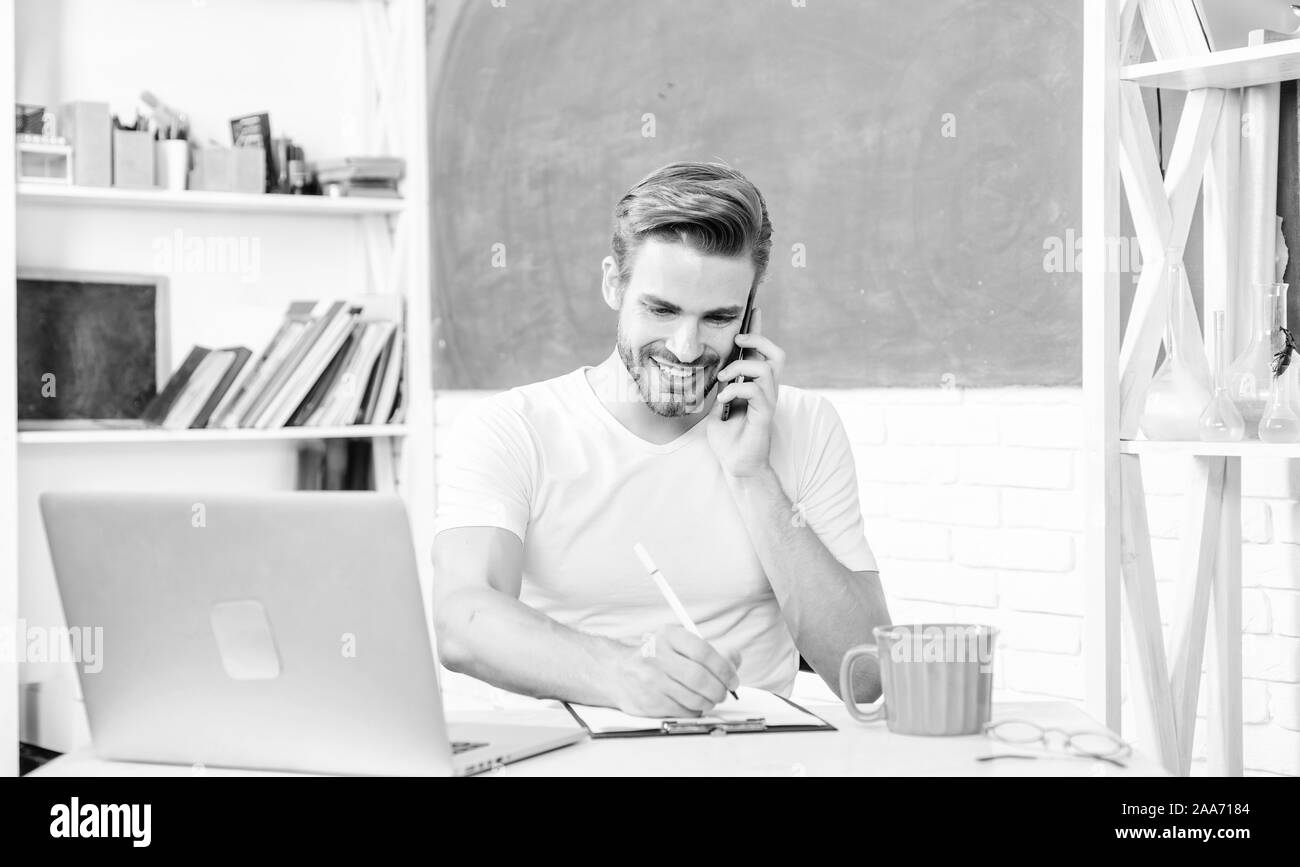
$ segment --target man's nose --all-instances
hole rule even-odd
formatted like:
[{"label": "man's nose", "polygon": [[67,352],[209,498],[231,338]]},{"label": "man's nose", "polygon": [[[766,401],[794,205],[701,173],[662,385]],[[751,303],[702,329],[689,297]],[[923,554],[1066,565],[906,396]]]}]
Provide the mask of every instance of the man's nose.
[{"label": "man's nose", "polygon": [[703,347],[698,338],[698,325],[693,322],[683,322],[666,342],[667,347],[681,363],[688,364],[694,362],[702,353]]}]

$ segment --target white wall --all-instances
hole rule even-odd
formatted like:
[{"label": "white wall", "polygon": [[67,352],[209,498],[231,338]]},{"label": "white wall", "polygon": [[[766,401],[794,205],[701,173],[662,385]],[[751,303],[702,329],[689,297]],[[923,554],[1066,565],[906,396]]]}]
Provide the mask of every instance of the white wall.
[{"label": "white wall", "polygon": [[18,101],[49,105],[64,99],[102,100],[129,114],[143,89],[190,115],[195,139],[230,145],[229,118],[270,110],[273,135],[287,134],[306,146],[308,160],[354,153],[366,146],[364,119],[368,81],[363,75],[360,3],[310,0],[17,0],[17,25],[21,39],[17,57]]},{"label": "white wall", "polygon": [[[854,444],[867,537],[877,555],[894,622],[943,621],[991,623],[1002,629],[995,665],[996,700],[1068,699],[1082,705],[1084,681],[1081,641],[1083,605],[1081,480],[1083,419],[1078,388],[934,389],[822,390],[836,407]],[[1300,774],[1300,469],[1296,462],[1253,460],[1243,462],[1243,594],[1244,748],[1246,773]],[[1144,459],[1161,609],[1172,611],[1182,488],[1189,474],[1179,459]],[[486,392],[441,392],[437,404],[437,428],[444,431],[460,408]],[[1192,774],[1205,774],[1203,687]],[[1124,706],[1124,731],[1131,736],[1135,728],[1127,699]]]}]

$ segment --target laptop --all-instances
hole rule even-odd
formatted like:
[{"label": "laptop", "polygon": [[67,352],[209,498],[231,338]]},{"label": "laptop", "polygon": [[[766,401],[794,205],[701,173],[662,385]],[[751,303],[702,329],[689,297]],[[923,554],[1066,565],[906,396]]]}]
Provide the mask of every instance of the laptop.
[{"label": "laptop", "polygon": [[78,667],[95,752],[104,759],[317,773],[387,775],[470,775],[568,745],[587,736],[579,727],[446,724],[407,514],[400,497],[366,492],[296,492],[253,494],[203,494],[47,492],[39,500],[68,627],[102,627],[102,643],[95,664]]}]

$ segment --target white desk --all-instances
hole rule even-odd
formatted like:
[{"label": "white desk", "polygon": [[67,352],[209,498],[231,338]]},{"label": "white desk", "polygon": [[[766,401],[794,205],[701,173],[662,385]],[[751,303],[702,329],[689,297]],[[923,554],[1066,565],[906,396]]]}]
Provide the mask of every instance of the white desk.
[{"label": "white desk", "polygon": [[[740,775],[795,776],[853,775],[870,776],[1167,776],[1162,767],[1139,753],[1124,759],[1125,769],[1105,762],[998,744],[983,736],[936,738],[895,735],[882,723],[856,724],[821,681],[801,674],[792,698],[837,727],[838,731],[706,736],[649,737],[590,740],[506,767],[485,776],[663,776]],[[444,696],[451,722],[508,722],[572,727],[572,718],[559,704],[511,696],[473,680],[444,674]],[[113,762],[97,759],[88,748],[57,758],[33,772],[32,776],[257,776],[278,774],[208,767],[198,772],[188,766]],[[1081,710],[1065,701],[995,703],[994,718],[1024,718],[1067,730],[1103,728]],[[1006,752],[1033,753],[1039,758],[975,761],[979,756]]]}]

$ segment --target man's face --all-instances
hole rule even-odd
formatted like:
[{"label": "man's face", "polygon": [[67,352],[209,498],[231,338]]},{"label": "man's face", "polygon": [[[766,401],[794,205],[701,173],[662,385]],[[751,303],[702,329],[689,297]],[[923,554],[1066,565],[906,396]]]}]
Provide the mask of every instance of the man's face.
[{"label": "man's face", "polygon": [[652,239],[645,242],[634,254],[632,273],[624,291],[619,316],[617,343],[619,355],[637,386],[641,398],[656,414],[670,418],[700,411],[738,334],[755,269],[748,256],[724,257],[703,255],[682,243],[667,243]]}]

